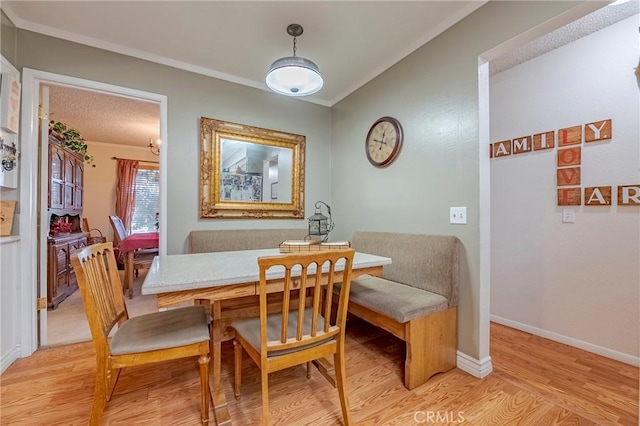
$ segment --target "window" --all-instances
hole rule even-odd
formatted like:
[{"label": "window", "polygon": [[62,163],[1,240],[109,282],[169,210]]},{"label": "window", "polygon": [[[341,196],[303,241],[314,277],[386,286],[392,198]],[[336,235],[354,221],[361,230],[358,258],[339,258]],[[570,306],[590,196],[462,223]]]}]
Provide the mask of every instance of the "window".
[{"label": "window", "polygon": [[142,165],[141,163],[136,176],[136,197],[131,226],[131,233],[153,232],[158,230],[159,200],[159,192],[160,184],[158,165]]}]

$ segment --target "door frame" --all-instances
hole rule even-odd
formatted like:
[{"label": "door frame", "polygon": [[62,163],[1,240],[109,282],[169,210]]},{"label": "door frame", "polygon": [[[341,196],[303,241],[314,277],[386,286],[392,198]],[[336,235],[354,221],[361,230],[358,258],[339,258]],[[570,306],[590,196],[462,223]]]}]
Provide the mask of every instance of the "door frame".
[{"label": "door frame", "polygon": [[[38,286],[43,286],[46,290],[47,270],[47,226],[46,222],[47,188],[47,173],[42,167],[46,167],[48,156],[48,143],[40,146],[38,138],[39,126],[39,118],[44,112],[48,118],[48,111],[40,112],[40,85],[61,85],[83,90],[100,92],[116,96],[121,96],[159,104],[160,110],[160,122],[161,154],[167,151],[168,144],[167,123],[167,96],[150,92],[32,69],[24,68],[22,72],[22,104],[21,123],[20,212],[19,223],[21,240],[20,263],[20,283],[18,301],[20,308],[20,329],[15,332],[19,334],[20,356],[27,357],[37,350],[39,338],[38,324],[46,342],[46,308],[38,312],[37,308]],[[167,250],[167,155],[160,155],[160,192],[159,255],[164,256]]]}]

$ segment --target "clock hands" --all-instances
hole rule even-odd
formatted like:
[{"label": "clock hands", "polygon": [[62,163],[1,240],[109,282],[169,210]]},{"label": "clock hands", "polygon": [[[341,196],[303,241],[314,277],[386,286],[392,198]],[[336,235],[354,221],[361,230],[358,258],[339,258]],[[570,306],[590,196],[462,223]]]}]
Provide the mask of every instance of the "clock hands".
[{"label": "clock hands", "polygon": [[388,144],[384,140],[386,132],[386,129],[383,133],[381,140],[379,140],[373,139],[374,142],[376,142],[380,143],[379,151],[380,149],[381,151],[383,144]]}]

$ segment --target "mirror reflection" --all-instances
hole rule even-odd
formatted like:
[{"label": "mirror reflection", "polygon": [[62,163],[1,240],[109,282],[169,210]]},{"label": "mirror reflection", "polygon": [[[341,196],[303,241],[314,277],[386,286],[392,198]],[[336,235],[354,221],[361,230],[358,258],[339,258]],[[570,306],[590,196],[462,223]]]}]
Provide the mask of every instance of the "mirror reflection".
[{"label": "mirror reflection", "polygon": [[200,218],[304,218],[304,174],[305,136],[202,117],[201,122]]},{"label": "mirror reflection", "polygon": [[221,177],[220,198],[224,201],[273,202],[291,203],[291,184],[293,153],[292,149],[266,145],[262,145],[245,141],[221,138]]}]

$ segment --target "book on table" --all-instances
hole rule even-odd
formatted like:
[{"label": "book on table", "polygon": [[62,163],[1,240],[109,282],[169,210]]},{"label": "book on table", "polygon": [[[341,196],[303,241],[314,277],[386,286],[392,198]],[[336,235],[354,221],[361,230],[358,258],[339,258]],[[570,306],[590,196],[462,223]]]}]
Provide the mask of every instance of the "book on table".
[{"label": "book on table", "polygon": [[346,240],[332,241],[323,242],[316,240],[285,240],[279,245],[279,252],[283,253],[315,251],[330,250],[337,250],[350,248],[351,246],[350,242]]}]

